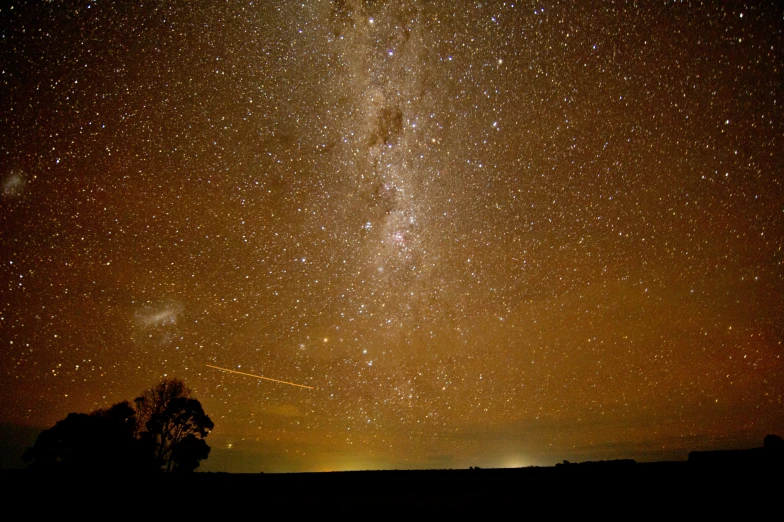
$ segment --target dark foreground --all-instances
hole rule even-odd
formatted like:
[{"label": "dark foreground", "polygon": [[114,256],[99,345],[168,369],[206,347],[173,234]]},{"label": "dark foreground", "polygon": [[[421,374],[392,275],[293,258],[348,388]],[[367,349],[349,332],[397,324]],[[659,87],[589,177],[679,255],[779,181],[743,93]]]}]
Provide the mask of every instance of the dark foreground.
[{"label": "dark foreground", "polygon": [[113,476],[42,474],[21,471],[0,473],[3,494],[10,503],[23,502],[33,513],[54,508],[58,511],[78,512],[86,506],[103,515],[118,514],[160,509],[180,515],[214,513],[229,514],[255,513],[255,518],[284,513],[292,516],[313,514],[342,513],[369,515],[439,513],[525,513],[546,511],[552,514],[571,512],[590,512],[638,514],[649,512],[723,513],[727,510],[739,510],[747,514],[773,509],[776,518],[781,515],[784,469],[779,462],[755,462],[698,459],[688,462],[636,463],[632,460],[560,465],[540,468],[261,474],[197,473],[179,475]]}]

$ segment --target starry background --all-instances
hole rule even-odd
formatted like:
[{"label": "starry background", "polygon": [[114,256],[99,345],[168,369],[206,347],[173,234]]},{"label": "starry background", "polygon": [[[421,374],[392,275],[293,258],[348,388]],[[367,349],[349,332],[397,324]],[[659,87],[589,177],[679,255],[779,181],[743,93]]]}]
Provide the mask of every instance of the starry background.
[{"label": "starry background", "polygon": [[[4,2],[0,11],[0,213],[0,420],[6,426],[46,428],[71,411],[88,411],[134,397],[166,376],[182,377],[216,424],[204,470],[269,471],[543,465],[566,459],[684,459],[689,450],[759,446],[766,433],[784,434],[784,171],[783,8],[779,2],[492,2],[328,0],[218,2],[84,1]],[[207,364],[311,386],[312,390],[220,372]]]}]

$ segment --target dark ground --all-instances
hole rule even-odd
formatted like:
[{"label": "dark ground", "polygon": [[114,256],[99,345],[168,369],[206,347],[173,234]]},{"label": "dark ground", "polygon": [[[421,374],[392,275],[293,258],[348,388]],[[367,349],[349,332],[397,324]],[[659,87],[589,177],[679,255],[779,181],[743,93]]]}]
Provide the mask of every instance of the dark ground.
[{"label": "dark ground", "polygon": [[441,513],[482,515],[492,513],[513,514],[516,518],[529,513],[599,513],[635,516],[643,513],[722,514],[734,512],[750,515],[758,512],[778,521],[784,496],[781,462],[749,462],[743,459],[728,460],[720,455],[716,458],[686,462],[636,463],[632,461],[615,461],[562,465],[538,468],[263,474],[196,473],[183,475],[165,474],[149,476],[80,476],[9,471],[0,473],[4,495],[8,500],[25,502],[33,511],[60,511],[59,505],[67,512],[78,513],[84,506],[108,516],[107,509],[115,515],[147,512],[151,507],[189,519],[191,513],[206,521],[208,514],[247,514],[259,519],[275,513],[277,518],[337,513],[373,515]]}]

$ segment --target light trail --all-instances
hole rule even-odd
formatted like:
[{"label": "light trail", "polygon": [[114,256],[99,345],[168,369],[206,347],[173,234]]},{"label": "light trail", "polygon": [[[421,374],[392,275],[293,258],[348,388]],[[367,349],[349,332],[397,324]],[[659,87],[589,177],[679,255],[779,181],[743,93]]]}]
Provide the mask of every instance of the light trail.
[{"label": "light trail", "polygon": [[229,369],[206,364],[207,367],[230,373],[232,373],[255,378],[279,383],[309,389],[314,389],[314,387],[290,382],[267,377],[247,373]]}]

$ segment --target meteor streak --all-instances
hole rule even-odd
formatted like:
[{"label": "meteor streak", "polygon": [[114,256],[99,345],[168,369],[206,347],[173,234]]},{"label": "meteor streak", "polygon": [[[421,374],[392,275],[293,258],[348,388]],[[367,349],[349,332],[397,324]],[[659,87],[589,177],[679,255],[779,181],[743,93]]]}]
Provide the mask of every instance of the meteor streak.
[{"label": "meteor streak", "polygon": [[289,385],[309,389],[314,389],[314,387],[309,386],[276,379],[242,372],[229,369],[206,364],[207,367],[230,373],[232,373],[255,378],[259,379],[266,380]]}]

